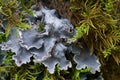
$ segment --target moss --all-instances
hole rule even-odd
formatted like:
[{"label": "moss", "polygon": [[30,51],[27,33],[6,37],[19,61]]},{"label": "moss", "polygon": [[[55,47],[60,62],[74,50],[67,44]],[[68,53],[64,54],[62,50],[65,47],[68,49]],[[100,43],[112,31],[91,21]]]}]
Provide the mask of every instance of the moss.
[{"label": "moss", "polygon": [[4,41],[6,41],[6,39],[5,34],[1,33],[0,34],[0,43]]}]

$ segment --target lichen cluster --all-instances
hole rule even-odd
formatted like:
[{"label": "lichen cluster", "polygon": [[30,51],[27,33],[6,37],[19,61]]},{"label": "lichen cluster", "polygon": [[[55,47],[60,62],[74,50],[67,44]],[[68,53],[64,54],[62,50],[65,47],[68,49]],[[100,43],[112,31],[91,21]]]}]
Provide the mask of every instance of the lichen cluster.
[{"label": "lichen cluster", "polygon": [[[34,21],[35,19],[35,17],[27,18],[29,23],[32,27],[31,28],[26,30],[22,30],[21,28],[17,29],[18,28],[12,28],[11,34],[9,36],[7,41],[2,43],[1,45],[1,49],[7,51],[9,51],[10,50],[16,54],[11,58],[16,61],[15,62],[17,66],[21,66],[22,64],[26,64],[30,62],[31,61],[30,58],[33,57],[33,61],[35,62],[44,64],[48,69],[50,73],[54,73],[55,66],[57,63],[60,67],[60,70],[66,70],[69,68],[67,67],[72,67],[71,61],[67,60],[65,54],[66,53],[71,52],[69,51],[75,49],[72,47],[71,46],[72,44],[73,43],[69,43],[68,38],[73,37],[74,33],[75,35],[75,30],[73,25],[72,25],[68,19],[60,18],[59,18],[55,15],[55,11],[54,9],[52,10],[46,8],[42,6],[41,5],[41,9],[38,11],[34,10],[35,14],[38,19],[36,21],[36,25]],[[86,52],[81,54],[80,52],[76,53],[75,52],[74,60],[77,64],[77,69],[81,69],[87,67],[91,67],[94,69],[91,71],[95,73],[96,70],[99,70],[99,63],[95,62],[97,61],[97,58],[94,56],[89,56],[89,50],[86,50]],[[43,27],[43,31],[40,32],[38,29],[40,26],[38,26],[40,23],[41,22],[45,25],[41,26]],[[69,50],[70,46],[72,48],[70,49]]]}]

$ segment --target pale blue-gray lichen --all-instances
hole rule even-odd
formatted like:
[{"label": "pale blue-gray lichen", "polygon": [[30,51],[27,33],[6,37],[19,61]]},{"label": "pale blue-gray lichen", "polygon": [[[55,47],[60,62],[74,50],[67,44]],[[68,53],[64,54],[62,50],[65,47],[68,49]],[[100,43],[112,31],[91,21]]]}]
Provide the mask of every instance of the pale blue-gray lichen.
[{"label": "pale blue-gray lichen", "polygon": [[[96,61],[97,61],[97,59],[94,55],[92,56],[89,55],[89,51],[86,55],[86,53],[80,53],[80,49],[74,46],[79,46],[77,45],[71,46],[74,44],[70,43],[67,43],[67,39],[73,37],[73,36],[75,33],[75,29],[74,27],[68,19],[62,18],[58,18],[55,14],[55,10],[53,9],[51,10],[47,8],[43,7],[40,7],[42,8],[38,11],[34,10],[35,16],[36,14],[37,19],[34,17],[26,18],[30,21],[28,21],[32,27],[30,29],[24,30],[16,28],[13,28],[8,38],[8,41],[6,42],[1,43],[1,49],[6,51],[10,50],[13,52],[15,52],[15,55],[13,55],[13,61],[14,59],[17,66],[22,66],[20,65],[28,63],[30,62],[30,58],[33,57],[34,60],[33,61],[35,62],[44,64],[47,68],[50,73],[54,73],[55,65],[57,65],[57,63],[60,67],[60,70],[67,70],[68,67],[72,67],[71,61],[66,58],[65,54],[66,52],[70,52],[74,53],[74,60],[77,64],[76,68],[79,69],[87,67],[93,67],[92,73],[99,69],[95,68],[100,66],[99,65]],[[38,29],[39,27],[39,23],[42,21],[44,25],[42,26],[44,30],[41,32],[40,33]],[[65,46],[69,44],[69,45],[71,47]],[[34,20],[35,19],[37,20]],[[69,50],[71,51],[68,51]]]}]

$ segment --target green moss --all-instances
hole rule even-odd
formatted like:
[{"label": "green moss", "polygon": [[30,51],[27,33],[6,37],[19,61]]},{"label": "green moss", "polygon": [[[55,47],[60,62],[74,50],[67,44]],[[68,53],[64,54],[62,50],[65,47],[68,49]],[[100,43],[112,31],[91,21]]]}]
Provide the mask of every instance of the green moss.
[{"label": "green moss", "polygon": [[19,14],[23,11],[20,12],[19,10],[20,4],[21,2],[17,0],[6,0],[8,1],[4,0],[0,0],[0,5],[1,3],[0,8],[0,15],[4,16],[3,17],[3,19],[0,19],[1,22],[3,22],[7,20],[8,20],[8,24],[7,24],[5,32],[6,38],[7,38],[10,32],[12,27],[22,27],[24,29],[30,28],[30,25],[29,25],[25,23],[23,23],[23,19],[22,21],[23,17],[21,17],[26,15],[22,14],[22,16]]},{"label": "green moss", "polygon": [[4,41],[6,41],[6,39],[5,34],[1,33],[0,34],[0,43]]},{"label": "green moss", "polygon": [[40,21],[38,31],[41,32],[45,31],[44,30],[44,24],[45,23],[41,22]]}]

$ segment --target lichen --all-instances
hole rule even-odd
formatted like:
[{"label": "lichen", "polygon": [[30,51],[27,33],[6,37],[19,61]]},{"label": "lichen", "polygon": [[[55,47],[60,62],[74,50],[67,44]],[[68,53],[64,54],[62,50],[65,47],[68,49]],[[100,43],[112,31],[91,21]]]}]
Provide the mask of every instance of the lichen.
[{"label": "lichen", "polygon": [[[26,30],[24,30],[20,28],[12,28],[11,34],[8,36],[8,40],[5,42],[1,43],[1,49],[7,51],[9,51],[10,50],[16,54],[11,58],[16,61],[15,62],[17,66],[21,66],[22,64],[26,64],[30,62],[31,57],[32,57],[34,62],[37,63],[44,64],[47,68],[50,73],[54,73],[55,66],[58,64],[60,66],[60,70],[66,70],[69,68],[67,67],[72,67],[72,64],[70,60],[67,60],[65,53],[72,51],[73,54],[74,52],[74,61],[75,61],[77,65],[76,67],[77,69],[81,69],[87,67],[93,67],[92,73],[99,69],[95,68],[100,66],[96,63],[97,59],[94,55],[92,56],[88,55],[90,54],[89,50],[86,55],[86,53],[81,53],[79,52],[79,48],[74,48],[72,43],[68,43],[68,39],[72,37],[75,33],[75,29],[71,22],[67,19],[63,18],[58,18],[58,16],[54,13],[57,12],[53,9],[51,10],[43,6],[42,6],[40,10],[33,10],[36,16],[37,17],[30,17],[26,18],[30,21],[28,21],[32,27]],[[37,29],[39,29],[39,23],[42,21],[44,25],[40,27],[43,27],[43,31],[41,32]],[[34,19],[36,19],[35,20],[31,20]],[[69,46],[69,47],[67,46],[68,44]],[[36,22],[34,21],[36,20]],[[86,48],[85,50],[87,50]],[[70,48],[72,49],[69,49]],[[78,51],[75,51],[76,50]]]}]

